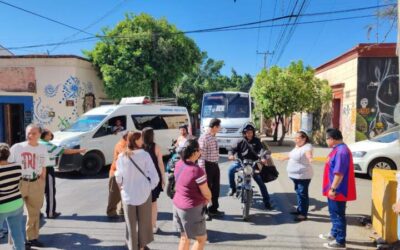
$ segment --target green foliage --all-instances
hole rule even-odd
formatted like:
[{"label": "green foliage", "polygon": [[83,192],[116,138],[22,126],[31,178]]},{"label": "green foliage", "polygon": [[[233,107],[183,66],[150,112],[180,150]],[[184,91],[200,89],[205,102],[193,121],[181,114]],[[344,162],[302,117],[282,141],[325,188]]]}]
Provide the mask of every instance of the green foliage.
[{"label": "green foliage", "polygon": [[314,71],[310,66],[305,67],[301,61],[293,62],[286,68],[282,68],[275,66],[268,71],[264,69],[257,75],[254,86],[252,90],[252,94],[256,101],[257,111],[262,113],[266,118],[273,118],[277,116],[289,116],[295,112],[312,112],[316,110],[331,99],[331,91],[327,82],[319,79],[314,76]]},{"label": "green foliage", "polygon": [[202,63],[193,68],[191,73],[185,75],[176,83],[174,92],[178,99],[178,104],[187,107],[191,113],[200,113],[203,94],[208,92],[229,90],[234,91],[241,91],[248,92],[252,84],[253,80],[251,76],[247,74],[243,76],[237,74],[237,72],[233,69],[230,77],[222,75],[220,71],[224,65],[224,61],[217,61],[207,57],[206,53],[203,53],[203,58]]},{"label": "green foliage", "polygon": [[92,51],[85,51],[85,53],[93,63],[100,71],[105,86],[105,90],[110,98],[119,98],[127,96],[138,96],[142,95],[171,97],[173,94],[173,89],[174,83],[186,73],[190,72],[196,64],[200,62],[201,58],[201,54],[199,49],[193,40],[187,37],[182,33],[173,25],[169,24],[165,18],[157,20],[146,14],[135,15],[131,14],[127,14],[124,20],[120,22],[112,29],[103,29],[104,35]]}]

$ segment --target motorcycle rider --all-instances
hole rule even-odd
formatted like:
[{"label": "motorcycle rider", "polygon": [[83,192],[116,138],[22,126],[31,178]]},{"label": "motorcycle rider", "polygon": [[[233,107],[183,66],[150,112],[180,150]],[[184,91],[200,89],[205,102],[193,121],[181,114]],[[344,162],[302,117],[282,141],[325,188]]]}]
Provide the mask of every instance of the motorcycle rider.
[{"label": "motorcycle rider", "polygon": [[[243,137],[229,152],[228,160],[235,160],[235,153],[238,157],[242,161],[246,159],[250,160],[255,161],[259,159],[259,155],[264,148],[263,144],[262,144],[260,139],[255,136],[255,126],[251,123],[246,123],[243,127],[242,131]],[[258,172],[254,172],[253,178],[258,185],[262,195],[264,203],[266,209],[271,210],[272,208],[268,191],[266,186]],[[230,167],[228,171],[230,190],[228,194],[229,196],[233,196],[236,192],[235,173],[240,167],[240,163],[236,160]],[[260,162],[264,165],[268,162],[263,157]]]},{"label": "motorcycle rider", "polygon": [[180,152],[180,148],[181,150],[184,146],[187,140],[191,139],[195,139],[194,138],[193,136],[189,134],[188,127],[188,125],[184,124],[185,125],[180,125],[179,128],[180,135],[177,139],[175,146],[177,150],[177,152]]}]

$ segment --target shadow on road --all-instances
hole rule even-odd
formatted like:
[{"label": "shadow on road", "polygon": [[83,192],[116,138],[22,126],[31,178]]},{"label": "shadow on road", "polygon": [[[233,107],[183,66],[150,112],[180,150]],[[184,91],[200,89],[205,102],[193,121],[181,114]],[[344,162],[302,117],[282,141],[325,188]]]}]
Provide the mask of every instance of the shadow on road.
[{"label": "shadow on road", "polygon": [[72,220],[77,221],[96,222],[100,222],[115,223],[124,222],[124,217],[122,216],[117,217],[112,219],[102,215],[82,215],[74,214],[70,216],[66,216],[62,215],[56,219],[59,220]]},{"label": "shadow on road", "polygon": [[258,240],[262,240],[267,238],[265,235],[257,234],[234,233],[222,232],[221,231],[207,230],[208,239],[210,243],[214,243],[230,241],[245,241]]},{"label": "shadow on road", "polygon": [[119,246],[98,246],[97,244],[101,243],[102,241],[98,239],[92,238],[86,235],[77,233],[59,233],[57,234],[41,235],[40,238],[45,244],[46,248],[55,248],[69,250],[78,250],[101,249],[108,249],[113,250],[126,249],[126,247],[121,245]]},{"label": "shadow on road", "polygon": [[68,172],[56,172],[56,177],[62,179],[104,179],[109,177],[109,166],[105,166],[107,167],[103,167],[103,168],[97,175],[91,176],[86,176],[76,171]]}]

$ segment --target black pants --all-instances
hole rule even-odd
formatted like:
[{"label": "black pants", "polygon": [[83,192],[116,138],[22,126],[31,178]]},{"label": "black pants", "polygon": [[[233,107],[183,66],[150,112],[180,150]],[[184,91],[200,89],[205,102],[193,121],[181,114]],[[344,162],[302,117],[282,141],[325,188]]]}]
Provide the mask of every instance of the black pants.
[{"label": "black pants", "polygon": [[219,163],[207,162],[206,160],[205,164],[205,168],[207,176],[207,179],[208,185],[212,194],[212,200],[211,204],[208,209],[209,212],[213,212],[217,210],[219,206],[218,200],[220,192],[220,170],[218,164]]},{"label": "black pants", "polygon": [[55,182],[55,171],[53,167],[49,167],[47,168],[46,169],[46,183],[45,188],[46,208],[46,215],[49,217],[55,216],[54,215],[56,211],[56,201],[55,197],[56,193]]}]

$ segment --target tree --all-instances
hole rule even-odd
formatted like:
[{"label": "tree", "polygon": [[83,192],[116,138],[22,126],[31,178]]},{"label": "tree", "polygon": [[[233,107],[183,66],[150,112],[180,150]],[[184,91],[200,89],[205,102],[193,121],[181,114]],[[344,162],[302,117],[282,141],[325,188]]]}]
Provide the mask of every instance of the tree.
[{"label": "tree", "polygon": [[193,69],[194,65],[200,62],[201,58],[201,54],[199,49],[193,40],[187,37],[174,26],[170,24],[164,18],[157,20],[146,14],[135,15],[131,14],[126,14],[125,19],[117,24],[113,29],[103,28],[103,35],[92,51],[85,51],[85,53],[99,70],[103,79],[106,93],[112,98],[121,98],[127,96],[138,96],[142,95],[172,97],[174,83],[185,73],[189,73]]},{"label": "tree", "polygon": [[297,62],[293,62],[286,68],[281,68],[277,66],[272,67],[268,71],[264,69],[257,75],[252,92],[256,102],[256,111],[261,113],[266,117],[275,119],[274,141],[277,141],[278,127],[280,123],[283,131],[278,145],[282,145],[286,133],[286,129],[284,121],[284,117],[288,117],[295,112],[311,112],[316,110],[331,99],[331,91],[327,82],[319,79],[314,76],[314,71],[310,66],[305,67],[301,61]]}]

